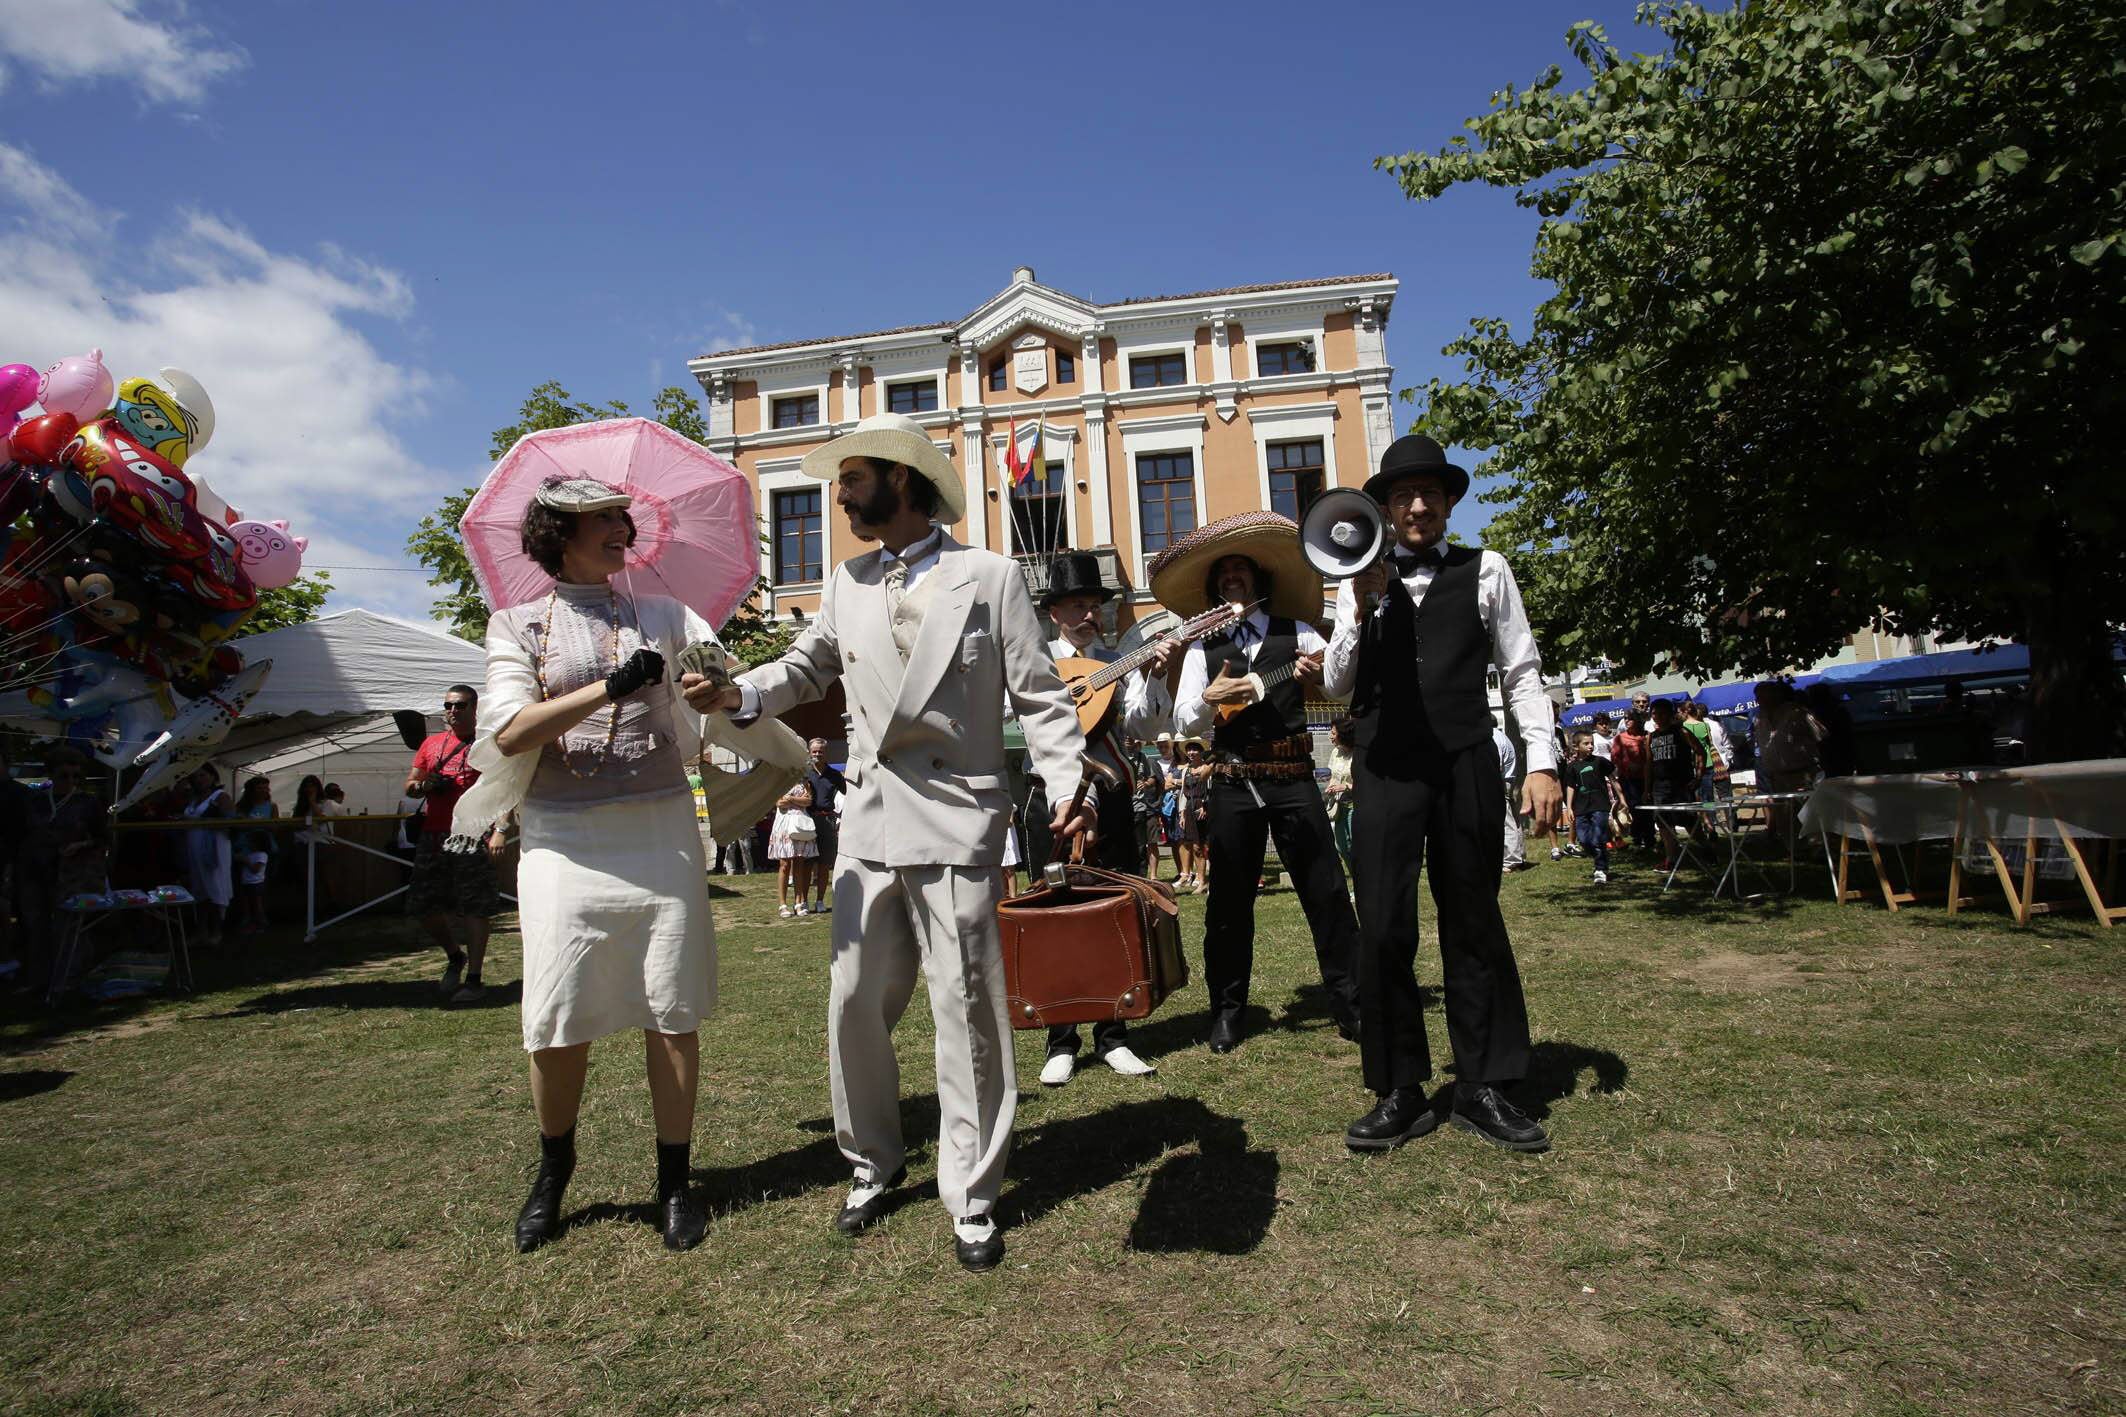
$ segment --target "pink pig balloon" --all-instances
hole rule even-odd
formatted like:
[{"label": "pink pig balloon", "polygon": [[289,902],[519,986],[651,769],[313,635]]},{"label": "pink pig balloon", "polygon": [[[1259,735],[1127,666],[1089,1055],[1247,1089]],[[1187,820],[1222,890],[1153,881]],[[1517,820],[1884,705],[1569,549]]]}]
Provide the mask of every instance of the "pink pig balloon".
[{"label": "pink pig balloon", "polygon": [[292,583],[300,573],[302,556],[308,545],[306,538],[289,535],[287,521],[266,522],[250,520],[237,522],[228,527],[228,533],[237,543],[241,563],[252,584],[259,589],[278,588]]},{"label": "pink pig balloon", "polygon": [[47,412],[68,412],[85,425],[110,406],[114,392],[113,378],[103,364],[101,349],[91,349],[86,355],[63,357],[43,372],[37,398]]}]

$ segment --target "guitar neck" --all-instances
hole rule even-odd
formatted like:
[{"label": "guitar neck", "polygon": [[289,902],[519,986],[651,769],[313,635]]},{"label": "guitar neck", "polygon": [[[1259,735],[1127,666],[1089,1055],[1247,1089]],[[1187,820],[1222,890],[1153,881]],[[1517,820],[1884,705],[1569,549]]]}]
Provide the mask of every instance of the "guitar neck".
[{"label": "guitar neck", "polygon": [[1087,676],[1085,683],[1088,690],[1098,690],[1121,679],[1150,661],[1161,646],[1171,641],[1186,643],[1201,637],[1238,617],[1229,607],[1220,607],[1196,617],[1178,627],[1142,644],[1136,649]]}]

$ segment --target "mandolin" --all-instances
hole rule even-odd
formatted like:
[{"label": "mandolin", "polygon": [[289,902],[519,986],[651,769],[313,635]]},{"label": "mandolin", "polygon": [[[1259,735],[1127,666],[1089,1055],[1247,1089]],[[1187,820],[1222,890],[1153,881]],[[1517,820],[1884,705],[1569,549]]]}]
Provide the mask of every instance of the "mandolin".
[{"label": "mandolin", "polygon": [[1221,603],[1147,642],[1111,663],[1085,658],[1069,658],[1058,661],[1056,668],[1068,688],[1083,731],[1089,738],[1095,736],[1112,709],[1117,685],[1152,659],[1162,645],[1170,642],[1186,644],[1234,623],[1254,608]]}]

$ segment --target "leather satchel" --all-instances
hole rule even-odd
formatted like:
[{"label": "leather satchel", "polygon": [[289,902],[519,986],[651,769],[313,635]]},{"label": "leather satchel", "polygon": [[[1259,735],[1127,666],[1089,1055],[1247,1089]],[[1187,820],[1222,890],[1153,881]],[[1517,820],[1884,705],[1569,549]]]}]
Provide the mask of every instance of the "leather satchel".
[{"label": "leather satchel", "polygon": [[1144,1018],[1189,981],[1181,946],[1177,903],[1170,886],[1138,876],[1079,864],[1055,865],[1027,892],[1002,900],[997,909],[1011,1023],[1015,1030]]}]

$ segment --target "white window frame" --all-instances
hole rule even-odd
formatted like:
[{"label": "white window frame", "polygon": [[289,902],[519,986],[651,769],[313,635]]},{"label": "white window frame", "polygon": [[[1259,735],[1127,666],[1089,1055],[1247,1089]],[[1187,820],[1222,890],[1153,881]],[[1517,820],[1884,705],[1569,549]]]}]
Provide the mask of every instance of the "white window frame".
[{"label": "white window frame", "polygon": [[1257,454],[1259,506],[1267,511],[1271,506],[1267,447],[1270,442],[1289,442],[1319,439],[1323,446],[1324,490],[1345,485],[1340,476],[1334,436],[1339,409],[1333,401],[1301,405],[1251,407],[1247,410]]},{"label": "white window frame", "polygon": [[[765,529],[769,543],[768,579],[771,597],[778,593],[804,593],[822,589],[836,564],[832,510],[831,485],[801,472],[802,457],[761,460],[756,466],[760,524]],[[774,582],[774,549],[778,533],[774,512],[774,494],[785,491],[813,491],[821,493],[821,577],[820,581]]]},{"label": "white window frame", "polygon": [[[828,384],[823,383],[816,385],[802,385],[762,392],[761,432],[765,434],[792,433],[805,428],[825,427],[828,422]],[[775,405],[778,400],[816,397],[818,417],[808,423],[785,426],[778,425],[775,416]]]},{"label": "white window frame", "polygon": [[[1178,389],[1196,385],[1200,382],[1195,364],[1195,340],[1186,339],[1131,347],[1125,350],[1118,349],[1119,379],[1122,387],[1115,392],[1147,395],[1158,389]],[[1183,385],[1159,385],[1139,387],[1131,383],[1130,365],[1132,360],[1159,357],[1175,353],[1183,354],[1185,379]]]},{"label": "white window frame", "polygon": [[879,390],[879,412],[891,412],[891,392],[895,387],[929,385],[936,396],[935,407],[925,410],[918,410],[905,416],[921,418],[947,411],[948,406],[942,384],[944,376],[940,373],[879,379],[876,386]]},{"label": "white window frame", "polygon": [[1144,548],[1138,476],[1138,456],[1185,452],[1192,455],[1193,487],[1198,528],[1207,522],[1208,514],[1205,480],[1205,432],[1208,420],[1202,414],[1185,414],[1117,421],[1115,427],[1121,438],[1125,468],[1133,587],[1148,589],[1144,570],[1148,559]]},{"label": "white window frame", "polygon": [[[1314,378],[1328,373],[1326,357],[1325,318],[1317,314],[1300,318],[1266,319],[1259,325],[1249,322],[1243,314],[1240,319],[1247,347],[1247,378],[1276,380]],[[1315,354],[1316,368],[1313,374],[1287,374],[1267,375],[1261,372],[1258,353],[1264,344],[1305,343],[1311,345]]]}]

